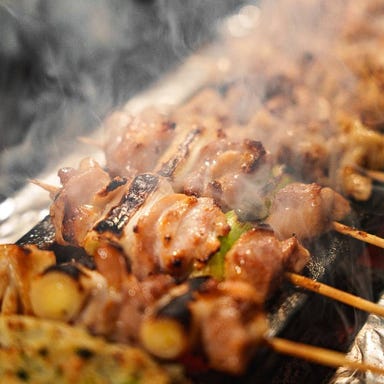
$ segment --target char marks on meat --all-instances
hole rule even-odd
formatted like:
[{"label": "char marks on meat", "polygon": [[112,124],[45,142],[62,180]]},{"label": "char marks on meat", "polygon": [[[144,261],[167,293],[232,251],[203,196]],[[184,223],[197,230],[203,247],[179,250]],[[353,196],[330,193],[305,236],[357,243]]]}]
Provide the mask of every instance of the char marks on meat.
[{"label": "char marks on meat", "polygon": [[[263,200],[264,196],[260,196],[260,189],[254,188],[254,183],[269,177],[270,167],[267,163],[266,151],[259,141],[247,138],[242,140],[230,139],[221,128],[212,125],[199,125],[183,122],[172,129],[167,137],[166,144],[156,148],[156,157],[150,153],[149,157],[155,161],[150,162],[146,160],[148,155],[144,147],[137,153],[128,155],[123,153],[119,155],[119,151],[127,151],[127,144],[122,143],[113,150],[105,153],[108,167],[115,170],[111,173],[126,176],[146,172],[153,172],[168,179],[174,191],[196,196],[212,197],[222,209],[237,209],[247,211],[262,211]],[[147,123],[141,121],[142,116],[138,116],[135,121],[137,126],[146,131],[139,134],[152,143],[156,141]],[[133,135],[130,127],[127,127],[127,141],[130,136],[130,146],[136,141],[138,133]],[[115,161],[114,156],[119,156],[119,161]],[[155,119],[154,126],[158,127],[158,123]],[[166,124],[163,120],[161,127]],[[265,211],[260,214],[265,216]],[[168,120],[168,125],[172,124]]]},{"label": "char marks on meat", "polygon": [[[89,163],[87,168],[83,163],[81,169],[74,171],[64,180],[64,184],[58,195],[63,204],[59,205],[57,199],[52,207],[55,217],[54,223],[58,236],[58,241],[68,233],[68,226],[71,231],[74,222],[80,227],[84,221],[85,215],[79,217],[74,214],[87,207],[87,224],[76,233],[76,238],[66,238],[65,245],[72,241],[72,245],[83,245],[88,253],[95,256],[99,250],[109,244],[121,250],[127,259],[127,263],[136,277],[143,278],[153,273],[164,272],[170,273],[179,278],[184,277],[196,263],[207,263],[211,255],[219,249],[220,245],[219,237],[226,235],[229,229],[225,216],[211,198],[199,198],[182,194],[174,194],[170,183],[162,177],[154,174],[139,174],[129,182],[123,182],[119,179],[110,180],[97,164]],[[98,180],[94,188],[89,188],[83,200],[75,200],[80,186],[94,176],[96,172],[106,176]],[[73,219],[69,221],[62,210],[68,203],[72,204]],[[104,207],[97,204],[100,199],[109,202]]]},{"label": "char marks on meat", "polygon": [[84,159],[80,164],[78,169],[68,168],[64,168],[59,171],[59,175],[62,185],[62,187],[56,195],[50,209],[50,214],[54,225],[56,229],[56,239],[58,243],[63,244],[82,245],[82,240],[108,204],[113,198],[118,188],[106,193],[111,180],[109,174],[102,169],[98,163],[90,159]]},{"label": "char marks on meat", "polygon": [[0,245],[0,302],[1,306],[0,311],[2,315],[9,315],[17,313],[22,313],[32,315],[33,312],[30,295],[30,289],[32,280],[47,268],[55,265],[55,256],[53,252],[49,251],[43,251],[32,245],[27,245],[22,247],[14,245]]},{"label": "char marks on meat", "polygon": [[192,171],[185,175],[183,186],[184,192],[191,195],[212,197],[219,205],[223,210],[235,209],[253,213],[256,217],[263,217],[264,197],[263,190],[260,186],[265,185],[270,177],[270,164],[267,164],[265,150],[261,143],[257,141],[247,140],[240,142],[233,142],[227,139],[222,139],[209,143],[200,149],[198,158],[195,163]]},{"label": "char marks on meat", "polygon": [[121,233],[124,226],[141,206],[145,202],[147,197],[158,187],[159,179],[155,175],[149,174],[140,174],[134,178],[130,184],[127,192],[123,196],[118,206],[114,207],[103,220],[98,222],[94,229],[99,233],[110,231],[117,235]]},{"label": "char marks on meat", "polygon": [[[373,47],[382,46],[383,29],[373,13],[364,9],[369,18],[357,16],[363,7],[361,0],[358,9],[333,2],[321,6],[315,1],[298,1],[298,7],[322,20],[337,38],[329,40],[324,51],[323,41],[311,44],[317,30],[299,35],[306,43],[304,49],[284,49],[287,37],[268,28],[269,18],[261,18],[261,26],[271,35],[272,43],[262,34],[250,34],[241,39],[229,37],[223,45],[223,54],[232,72],[219,72],[212,81],[181,107],[164,115],[148,110],[133,118],[125,110],[117,111],[106,121],[105,170],[89,159],[82,162],[79,169],[62,169],[59,174],[62,185],[50,209],[58,243],[84,247],[93,258],[95,267],[92,271],[79,264],[82,291],[86,293],[84,305],[72,322],[88,327],[91,332],[119,342],[141,343],[140,332],[143,321],[174,316],[188,333],[187,352],[203,352],[211,368],[234,374],[242,373],[266,331],[265,317],[261,310],[263,304],[277,288],[286,271],[300,272],[308,262],[310,254],[299,242],[315,238],[330,229],[332,222],[344,219],[350,212],[349,202],[340,194],[367,201],[372,193],[372,180],[361,172],[361,168],[381,170],[384,166],[383,111],[384,107],[382,58]],[[197,282],[191,276],[208,271],[204,267],[229,237],[221,241],[230,231],[224,212],[232,209],[268,224],[269,228],[254,228],[240,235],[223,259],[225,276],[220,283],[206,275]],[[20,254],[29,257],[25,250],[15,249],[15,260],[10,260],[5,249],[0,263],[2,306],[2,313],[31,313],[26,286],[18,284]],[[327,24],[329,9],[334,17],[339,11],[348,19],[355,20],[349,30],[338,22],[336,26]],[[274,171],[285,166],[290,184],[281,183]],[[42,273],[37,259],[35,272],[22,271],[27,276]],[[361,28],[355,18],[365,25],[365,34],[356,39]],[[49,273],[51,260],[49,254],[43,265]],[[281,6],[291,6],[291,1],[282,1]],[[366,48],[363,53],[356,54],[356,49]],[[252,73],[244,79],[244,69]],[[377,21],[367,26],[366,19]],[[357,44],[344,44],[350,40]]]},{"label": "char marks on meat", "polygon": [[181,194],[171,194],[160,199],[147,214],[140,217],[136,225],[132,241],[135,246],[131,248],[130,256],[132,260],[137,260],[137,268],[142,270],[142,260],[156,258],[159,270],[167,272],[178,278],[185,277],[197,263],[205,264],[211,255],[219,249],[220,245],[219,237],[227,235],[229,228],[225,216],[211,198],[198,198]]}]

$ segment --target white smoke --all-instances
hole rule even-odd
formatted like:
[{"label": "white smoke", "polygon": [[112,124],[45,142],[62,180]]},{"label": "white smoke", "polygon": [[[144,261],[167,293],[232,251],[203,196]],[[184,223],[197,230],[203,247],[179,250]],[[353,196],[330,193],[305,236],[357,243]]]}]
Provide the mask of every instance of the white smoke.
[{"label": "white smoke", "polygon": [[48,164],[54,164],[58,157],[71,150],[77,136],[85,134],[96,128],[107,113],[125,102],[139,90],[143,89],[162,74],[180,63],[183,58],[213,36],[217,19],[236,8],[240,2],[232,0],[189,1],[167,0],[152,1],[98,0],[70,1],[50,0],[5,0],[0,3],[0,96],[2,103],[0,113],[0,199],[10,195],[25,183],[26,179],[33,176]]}]

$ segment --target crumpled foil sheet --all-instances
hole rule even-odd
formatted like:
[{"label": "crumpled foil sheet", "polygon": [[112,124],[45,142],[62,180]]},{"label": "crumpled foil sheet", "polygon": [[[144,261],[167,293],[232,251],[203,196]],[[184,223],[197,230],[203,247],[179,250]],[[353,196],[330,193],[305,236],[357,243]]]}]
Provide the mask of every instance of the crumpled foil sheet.
[{"label": "crumpled foil sheet", "polygon": [[[357,335],[347,355],[349,358],[369,364],[384,368],[384,318],[376,315],[370,315],[366,322]],[[370,372],[360,372],[341,367],[336,372],[329,384],[384,384],[384,377]],[[384,293],[378,302],[380,305],[384,305]]]}]

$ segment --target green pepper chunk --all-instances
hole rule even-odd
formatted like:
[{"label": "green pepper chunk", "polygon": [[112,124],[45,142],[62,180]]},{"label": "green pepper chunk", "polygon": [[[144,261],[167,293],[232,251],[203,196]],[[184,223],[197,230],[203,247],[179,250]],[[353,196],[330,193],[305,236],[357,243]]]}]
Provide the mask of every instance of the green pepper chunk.
[{"label": "green pepper chunk", "polygon": [[246,232],[252,228],[252,224],[248,222],[241,222],[236,214],[233,210],[226,213],[227,221],[231,229],[227,235],[220,238],[220,248],[210,259],[203,269],[193,272],[192,275],[195,276],[208,275],[213,277],[218,280],[223,280],[225,276],[224,277],[225,268],[224,264],[225,256],[230,249],[236,241],[242,234]]}]

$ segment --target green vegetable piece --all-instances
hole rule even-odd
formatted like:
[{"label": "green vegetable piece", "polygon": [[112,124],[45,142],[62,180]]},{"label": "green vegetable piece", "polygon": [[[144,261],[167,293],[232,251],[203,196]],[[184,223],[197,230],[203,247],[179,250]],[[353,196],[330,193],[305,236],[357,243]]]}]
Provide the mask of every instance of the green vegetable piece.
[{"label": "green vegetable piece", "polygon": [[244,222],[240,221],[238,217],[234,211],[230,211],[226,213],[227,221],[231,229],[227,235],[220,238],[221,245],[219,250],[211,257],[207,264],[203,269],[199,271],[195,271],[194,275],[208,275],[213,277],[218,280],[223,280],[224,278],[225,267],[224,264],[225,256],[235,242],[242,234],[246,232],[252,228],[252,224],[248,222]]}]

